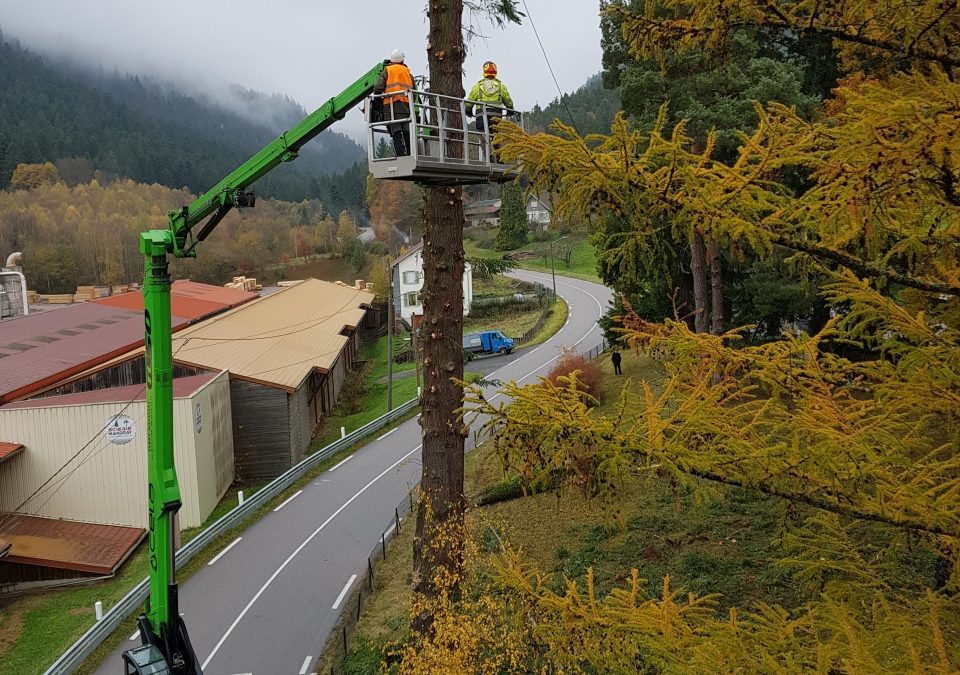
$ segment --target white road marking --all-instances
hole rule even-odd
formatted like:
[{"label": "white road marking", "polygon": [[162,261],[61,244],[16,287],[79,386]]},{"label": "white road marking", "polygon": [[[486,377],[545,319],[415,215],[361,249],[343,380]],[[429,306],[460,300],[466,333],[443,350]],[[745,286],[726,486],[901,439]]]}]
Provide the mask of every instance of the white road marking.
[{"label": "white road marking", "polygon": [[129,637],[129,641],[133,641],[137,639],[139,636],[139,629],[138,629]]},{"label": "white road marking", "polygon": [[380,441],[382,440],[400,428],[398,427],[394,427],[394,428],[382,435],[375,440]]},{"label": "white road marking", "polygon": [[346,596],[350,588],[353,584],[357,578],[357,574],[353,574],[346,583],[341,591],[332,607],[333,611],[334,610],[338,609],[340,605]]},{"label": "white road marking", "polygon": [[208,566],[212,566],[225,554],[241,541],[243,537],[237,537],[235,540],[222,550],[212,559],[207,563]]},{"label": "white road marking", "polygon": [[240,613],[217,643],[201,666],[202,671],[206,669],[210,662],[243,618],[259,598],[292,560],[335,518],[355,500],[381,478],[387,474],[420,449],[423,445],[418,445],[374,478],[349,499],[330,516],[294,550],[261,587]]},{"label": "white road marking", "polygon": [[384,539],[388,538],[393,532],[396,528],[396,524],[394,523],[388,528],[384,534]]},{"label": "white road marking", "polygon": [[330,469],[327,471],[330,472],[334,471],[338,468],[344,464],[348,461],[352,459],[354,455],[350,455],[338,463]]},{"label": "white road marking", "polygon": [[272,510],[275,512],[277,512],[302,493],[302,490],[298,490],[298,491],[285,500],[279,505]]},{"label": "white road marking", "polygon": [[312,656],[308,655],[305,659],[303,663],[299,672],[299,675],[306,675],[311,659],[312,661]]}]

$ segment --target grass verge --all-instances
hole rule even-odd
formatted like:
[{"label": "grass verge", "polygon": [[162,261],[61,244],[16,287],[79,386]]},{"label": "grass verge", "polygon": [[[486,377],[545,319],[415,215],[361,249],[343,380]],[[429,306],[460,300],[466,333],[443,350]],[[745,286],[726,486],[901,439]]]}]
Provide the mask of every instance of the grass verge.
[{"label": "grass verge", "polygon": [[[597,263],[595,249],[587,238],[580,235],[568,235],[568,239],[559,245],[565,245],[569,243],[572,249],[569,267],[559,258],[554,259],[556,275],[566,276],[596,283],[602,283],[597,273]],[[549,273],[551,269],[549,254],[549,244],[545,242],[530,242],[515,251],[535,253],[538,257],[515,262],[516,268]],[[474,241],[467,239],[464,244],[467,257],[486,258],[502,258],[505,252],[479,247]]]}]

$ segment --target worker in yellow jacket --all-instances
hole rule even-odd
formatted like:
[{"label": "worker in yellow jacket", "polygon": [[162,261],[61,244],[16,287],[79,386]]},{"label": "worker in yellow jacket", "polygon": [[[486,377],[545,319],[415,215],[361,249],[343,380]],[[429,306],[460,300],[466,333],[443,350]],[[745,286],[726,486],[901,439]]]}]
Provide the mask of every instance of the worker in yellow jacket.
[{"label": "worker in yellow jacket", "polygon": [[[496,64],[490,60],[483,64],[483,78],[473,86],[467,99],[466,114],[471,117],[477,108],[477,130],[482,132],[486,126],[491,137],[495,131],[495,125],[506,111],[503,109],[512,109],[514,104],[507,88],[497,77],[498,70]],[[471,105],[471,102],[486,104],[487,107]],[[491,161],[498,162],[495,151],[491,157]]]},{"label": "worker in yellow jacket", "polygon": [[407,92],[414,88],[414,81],[408,66],[404,63],[405,55],[399,49],[393,51],[390,57],[389,62],[380,74],[374,88],[374,94],[387,94],[382,99],[384,119],[397,120],[407,120],[387,125],[392,139],[396,156],[410,156],[410,104]]}]

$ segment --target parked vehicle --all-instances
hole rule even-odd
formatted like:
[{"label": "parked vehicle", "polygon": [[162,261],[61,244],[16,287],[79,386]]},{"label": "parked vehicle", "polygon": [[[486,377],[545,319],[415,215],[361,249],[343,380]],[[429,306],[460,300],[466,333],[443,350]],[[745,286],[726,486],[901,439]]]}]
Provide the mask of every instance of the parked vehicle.
[{"label": "parked vehicle", "polygon": [[507,354],[511,353],[514,347],[514,341],[499,331],[483,331],[485,332],[463,334],[463,350],[469,354]]}]

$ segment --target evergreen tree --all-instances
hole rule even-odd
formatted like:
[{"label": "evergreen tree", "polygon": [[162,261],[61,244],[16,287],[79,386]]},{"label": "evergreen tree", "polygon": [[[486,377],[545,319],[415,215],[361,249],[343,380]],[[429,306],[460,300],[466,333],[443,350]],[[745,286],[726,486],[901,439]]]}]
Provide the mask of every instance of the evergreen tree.
[{"label": "evergreen tree", "polygon": [[500,251],[517,249],[527,243],[527,215],[524,202],[522,189],[516,180],[503,185],[501,193],[500,226],[495,239],[495,248]]}]

